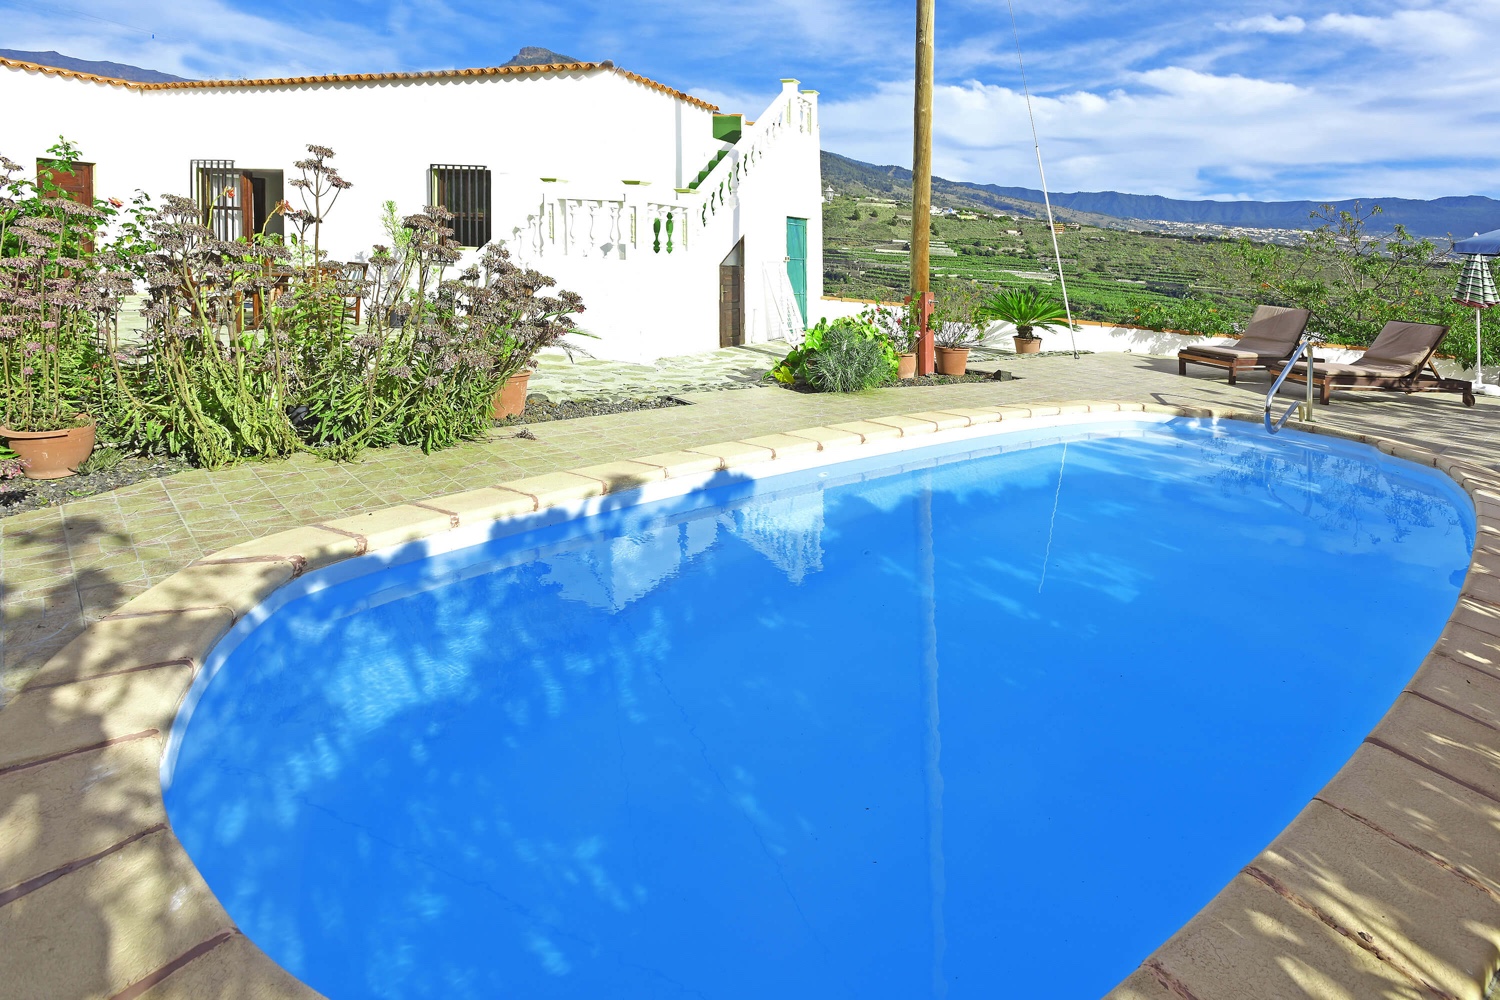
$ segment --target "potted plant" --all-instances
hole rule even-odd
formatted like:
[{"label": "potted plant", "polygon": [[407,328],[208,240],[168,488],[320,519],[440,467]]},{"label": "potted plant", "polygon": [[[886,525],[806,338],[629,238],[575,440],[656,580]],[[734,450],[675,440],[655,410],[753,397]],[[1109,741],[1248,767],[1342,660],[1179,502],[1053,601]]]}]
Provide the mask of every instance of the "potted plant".
[{"label": "potted plant", "polygon": [[520,416],[524,411],[527,399],[527,389],[532,369],[523,369],[508,376],[493,396],[492,417],[497,420]]},{"label": "potted plant", "polygon": [[906,304],[893,306],[877,303],[871,307],[861,312],[859,319],[874,326],[889,342],[897,357],[897,378],[903,380],[915,378],[917,357],[915,351],[918,332],[915,322],[914,314]]},{"label": "potted plant", "polygon": [[952,320],[937,323],[934,327],[934,338],[937,374],[949,376],[963,376],[966,372],[970,347],[974,338],[972,327]]},{"label": "potted plant", "polygon": [[966,374],[970,346],[978,341],[981,328],[974,288],[966,285],[944,295],[933,318],[936,370],[938,375],[959,376]]},{"label": "potted plant", "polygon": [[[0,269],[0,437],[24,464],[25,475],[36,480],[70,477],[92,451],[95,438],[94,419],[84,412],[84,377],[96,356],[93,337],[96,322],[114,306],[112,297],[98,287],[99,273],[88,251],[101,212],[92,205],[57,196],[57,186],[17,179],[20,166],[0,156],[0,255],[7,265]],[[66,171],[70,162],[59,160],[52,169]]]},{"label": "potted plant", "polygon": [[1034,286],[1024,288],[1002,289],[993,294],[980,308],[980,313],[984,318],[1010,323],[1015,326],[1015,353],[1020,354],[1038,353],[1042,338],[1035,332],[1036,328],[1067,320],[1067,312],[1061,302]]}]

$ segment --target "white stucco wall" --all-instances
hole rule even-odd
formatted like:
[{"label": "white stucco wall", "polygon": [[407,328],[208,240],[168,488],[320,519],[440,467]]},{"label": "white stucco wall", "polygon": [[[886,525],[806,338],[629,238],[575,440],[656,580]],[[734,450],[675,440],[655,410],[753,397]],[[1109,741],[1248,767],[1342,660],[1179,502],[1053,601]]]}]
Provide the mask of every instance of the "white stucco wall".
[{"label": "white stucco wall", "polygon": [[[64,134],[95,166],[96,195],[128,200],[134,192],[190,194],[192,159],[232,159],[237,169],[282,170],[290,182],[309,142],[334,148],[336,167],[354,186],[341,195],[324,228],[323,245],[335,259],[352,259],[385,240],[379,224],[381,202],[394,200],[405,215],[427,203],[427,171],[433,163],[480,165],[492,170],[493,235],[519,257],[583,296],[587,311],[580,321],[600,339],[582,342],[595,356],[639,360],[712,349],[718,345],[718,264],[742,235],[746,237],[746,339],[763,339],[775,332],[765,320],[776,300],[761,273],[784,257],[786,217],[808,218],[810,303],[822,294],[821,232],[816,94],[799,94],[792,80],[696,192],[679,192],[724,144],[713,139],[712,111],[609,69],[506,75],[143,90],[0,66],[0,152],[28,166]],[[672,254],[654,251],[650,222],[671,213],[674,226]]]},{"label": "white stucco wall", "polygon": [[[1066,351],[1074,349],[1096,353],[1132,353],[1160,356],[1174,356],[1181,349],[1191,346],[1232,344],[1237,338],[1206,336],[1079,320],[1071,338],[1065,326],[1040,330],[1043,351]],[[855,316],[872,304],[866,301],[828,298],[821,301],[819,314],[830,319]],[[996,322],[987,327],[981,341],[986,346],[1010,350],[1015,329],[1012,324]],[[1339,362],[1347,362],[1359,356],[1362,351],[1321,345],[1317,351],[1317,357]]]}]

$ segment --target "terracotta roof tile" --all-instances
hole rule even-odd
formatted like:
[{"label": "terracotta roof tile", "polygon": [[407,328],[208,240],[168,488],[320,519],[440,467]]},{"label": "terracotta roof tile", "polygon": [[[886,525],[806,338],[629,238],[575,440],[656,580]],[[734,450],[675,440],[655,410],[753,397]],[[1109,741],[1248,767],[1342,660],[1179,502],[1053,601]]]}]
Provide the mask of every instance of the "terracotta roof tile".
[{"label": "terracotta roof tile", "polygon": [[156,83],[139,83],[0,57],[0,66],[144,91],[244,87],[272,87],[351,82],[391,82],[570,72],[609,71],[700,108],[717,111],[717,106],[643,76],[616,67],[611,61],[496,67],[486,67],[420,72],[367,73],[238,80],[209,80]]}]

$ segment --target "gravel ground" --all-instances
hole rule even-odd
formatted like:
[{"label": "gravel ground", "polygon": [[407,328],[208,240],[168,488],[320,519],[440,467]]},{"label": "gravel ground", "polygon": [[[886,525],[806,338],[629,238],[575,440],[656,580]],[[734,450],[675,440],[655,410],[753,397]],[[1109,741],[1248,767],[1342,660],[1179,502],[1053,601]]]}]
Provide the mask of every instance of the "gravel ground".
[{"label": "gravel ground", "polygon": [[[936,374],[925,376],[916,376],[910,379],[903,379],[881,388],[912,388],[992,381],[1009,381],[1019,377],[1010,372],[1001,370],[991,371],[970,371],[961,376],[953,376]],[[803,393],[816,393],[820,391],[811,385],[803,382],[779,386],[792,391]],[[778,384],[767,382],[771,385]]]},{"label": "gravel ground", "polygon": [[542,395],[534,393],[528,396],[526,407],[522,415],[495,422],[498,427],[517,426],[583,417],[683,405],[690,405],[672,396],[664,395],[643,396],[635,398],[605,397],[600,398],[564,400],[555,402]]},{"label": "gravel ground", "polygon": [[911,388],[988,381],[1010,381],[1017,377],[1011,372],[1000,370],[990,372],[967,372],[961,376],[953,376],[936,374],[900,380],[891,387],[896,388]]},{"label": "gravel ground", "polygon": [[153,457],[124,458],[112,469],[55,480],[11,480],[7,485],[14,488],[0,493],[0,517],[60,504],[127,486],[146,479],[166,477],[191,468],[191,464],[184,459]]}]

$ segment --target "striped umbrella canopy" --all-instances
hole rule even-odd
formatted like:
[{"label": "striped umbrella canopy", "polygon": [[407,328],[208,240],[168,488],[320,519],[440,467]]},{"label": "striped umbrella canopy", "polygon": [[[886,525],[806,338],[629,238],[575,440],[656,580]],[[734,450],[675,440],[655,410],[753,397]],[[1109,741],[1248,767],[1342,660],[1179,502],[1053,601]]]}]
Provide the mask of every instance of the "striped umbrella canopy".
[{"label": "striped umbrella canopy", "polygon": [[1453,300],[1457,303],[1478,309],[1486,309],[1500,303],[1500,294],[1487,259],[1484,255],[1477,254],[1468,256],[1454,293]]}]

